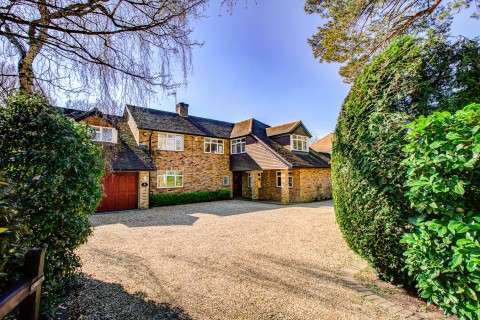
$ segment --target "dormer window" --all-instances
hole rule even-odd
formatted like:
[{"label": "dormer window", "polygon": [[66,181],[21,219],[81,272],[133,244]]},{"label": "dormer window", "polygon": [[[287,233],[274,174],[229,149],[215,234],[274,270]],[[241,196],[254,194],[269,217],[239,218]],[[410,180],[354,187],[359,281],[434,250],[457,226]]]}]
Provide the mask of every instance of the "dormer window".
[{"label": "dormer window", "polygon": [[246,138],[242,138],[238,139],[235,139],[231,141],[231,154],[236,154],[245,153],[246,142]]},{"label": "dormer window", "polygon": [[117,141],[117,130],[113,128],[110,127],[92,126],[91,127],[93,131],[93,140],[99,142],[105,142],[116,143]]},{"label": "dormer window", "polygon": [[295,135],[291,135],[291,147],[292,151],[297,151],[308,152],[308,138],[307,136]]}]

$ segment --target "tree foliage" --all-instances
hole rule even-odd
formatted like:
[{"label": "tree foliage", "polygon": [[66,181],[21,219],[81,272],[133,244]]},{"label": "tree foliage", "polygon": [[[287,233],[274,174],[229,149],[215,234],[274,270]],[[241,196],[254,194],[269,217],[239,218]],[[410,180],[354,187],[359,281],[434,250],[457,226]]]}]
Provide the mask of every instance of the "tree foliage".
[{"label": "tree foliage", "polygon": [[409,34],[416,34],[430,30],[434,30],[435,36],[442,34],[447,34],[451,23],[453,14],[474,4],[474,0],[452,0],[448,1],[436,0],[408,0],[382,1],[374,0],[370,1],[352,0],[345,1],[331,0],[306,0],[305,11],[310,14],[317,14],[327,22],[318,28],[318,32],[309,39],[315,58],[319,58],[321,62],[332,62],[347,63],[341,67],[340,72],[346,82],[352,82],[362,69],[370,60],[373,55],[386,48],[394,37]]},{"label": "tree foliage", "polygon": [[27,234],[23,219],[22,212],[18,209],[12,189],[11,181],[8,181],[4,176],[0,171],[0,292],[14,281],[19,279],[19,269],[23,264],[24,253],[26,249],[24,239]]},{"label": "tree foliage", "polygon": [[449,315],[458,314],[461,318],[472,319],[480,319],[480,143],[480,104],[473,104],[457,112],[453,115],[448,112],[437,112],[428,117],[421,117],[407,126],[408,132],[406,139],[408,143],[404,149],[406,156],[404,163],[408,172],[407,179],[408,197],[412,207],[420,215],[411,220],[416,229],[401,240],[407,245],[406,255],[406,266],[410,275],[414,277],[421,296],[438,305]]},{"label": "tree foliage", "polygon": [[94,212],[102,196],[102,187],[99,181],[104,173],[103,162],[100,148],[95,145],[91,138],[90,129],[85,125],[78,124],[64,116],[38,96],[17,94],[4,101],[0,107],[0,170],[11,183],[11,189],[15,194],[15,203],[21,212],[22,221],[27,233],[21,240],[22,247],[41,247],[47,245],[45,270],[46,278],[43,301],[44,310],[55,306],[64,288],[73,278],[80,262],[74,250],[84,243],[92,231],[87,217]]},{"label": "tree foliage", "polygon": [[[2,77],[18,79],[18,85],[29,92],[40,91],[51,96],[60,89],[69,93],[83,92],[103,97],[107,100],[121,92],[123,97],[128,96],[132,99],[149,97],[157,88],[170,89],[174,85],[171,74],[172,63],[179,63],[185,74],[190,66],[192,46],[200,44],[190,38],[192,20],[200,17],[209,0],[169,0],[147,1],[115,0],[66,1],[38,0],[6,0],[0,2],[0,53],[5,60],[0,64],[0,69]],[[236,0],[224,0],[224,4],[233,4]],[[10,86],[11,81],[0,81]]]},{"label": "tree foliage", "polygon": [[404,195],[406,191],[404,173],[400,165],[405,157],[401,150],[406,132],[404,125],[421,115],[427,115],[437,110],[458,110],[468,98],[480,103],[480,89],[476,83],[480,78],[479,43],[471,41],[461,41],[454,44],[403,37],[394,41],[385,51],[373,59],[356,80],[343,104],[338,120],[333,143],[332,164],[333,196],[337,218],[345,239],[352,249],[368,260],[382,278],[402,283],[408,282],[408,276],[402,271],[404,264],[403,252],[406,246],[398,245],[403,233],[411,229],[408,219],[412,214],[408,201]]}]

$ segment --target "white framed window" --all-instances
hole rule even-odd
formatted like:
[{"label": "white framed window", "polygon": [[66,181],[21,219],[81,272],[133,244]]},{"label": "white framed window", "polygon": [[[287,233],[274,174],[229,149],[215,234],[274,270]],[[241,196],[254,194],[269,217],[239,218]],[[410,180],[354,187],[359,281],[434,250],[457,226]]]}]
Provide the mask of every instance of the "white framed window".
[{"label": "white framed window", "polygon": [[301,151],[308,152],[308,138],[307,136],[295,135],[291,135],[291,149],[295,151]]},{"label": "white framed window", "polygon": [[179,134],[162,133],[158,133],[158,149],[160,150],[179,151],[183,151],[184,149],[184,136]]},{"label": "white framed window", "polygon": [[[248,188],[252,188],[252,173],[248,173],[247,176],[247,186]],[[262,173],[258,173],[258,188],[261,188],[261,183]]]},{"label": "white framed window", "polygon": [[89,126],[92,128],[92,132],[93,140],[99,142],[104,142],[117,143],[117,130],[114,128],[109,127],[93,126]]},{"label": "white framed window", "polygon": [[223,186],[229,186],[230,184],[229,178],[228,176],[224,176],[223,179]]},{"label": "white framed window", "polygon": [[[277,171],[276,174],[276,185],[277,187],[281,187],[281,171]],[[293,173],[290,171],[288,175],[288,180],[289,188],[293,188]]]},{"label": "white framed window", "polygon": [[236,154],[245,153],[246,142],[246,138],[242,138],[238,139],[235,139],[231,141],[231,154]]},{"label": "white framed window", "polygon": [[224,141],[220,139],[206,138],[205,137],[204,148],[204,153],[220,154],[224,154]]},{"label": "white framed window", "polygon": [[183,187],[184,177],[184,173],[183,171],[173,170],[160,170],[158,171],[157,172],[157,188],[179,188]]}]

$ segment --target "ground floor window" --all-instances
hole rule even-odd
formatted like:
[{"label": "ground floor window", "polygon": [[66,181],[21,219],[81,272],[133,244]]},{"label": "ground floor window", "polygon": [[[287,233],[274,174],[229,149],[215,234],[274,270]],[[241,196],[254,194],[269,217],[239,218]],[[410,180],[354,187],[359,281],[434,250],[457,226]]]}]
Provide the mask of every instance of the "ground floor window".
[{"label": "ground floor window", "polygon": [[157,172],[157,187],[160,188],[176,188],[183,187],[184,173],[183,171],[165,170],[160,170],[158,171]]},{"label": "ground floor window", "polygon": [[228,176],[224,176],[223,179],[223,185],[225,186],[229,186],[230,182],[229,183],[229,178]]},{"label": "ground floor window", "polygon": [[[248,173],[247,180],[247,184],[248,188],[252,188],[252,173]],[[258,173],[258,188],[261,188],[262,186],[261,181],[262,181],[261,177],[262,179],[262,173]]]},{"label": "ground floor window", "polygon": [[[277,171],[276,174],[276,185],[277,187],[281,187],[281,171]],[[289,188],[293,188],[293,173],[290,171],[288,175],[288,180]]]}]

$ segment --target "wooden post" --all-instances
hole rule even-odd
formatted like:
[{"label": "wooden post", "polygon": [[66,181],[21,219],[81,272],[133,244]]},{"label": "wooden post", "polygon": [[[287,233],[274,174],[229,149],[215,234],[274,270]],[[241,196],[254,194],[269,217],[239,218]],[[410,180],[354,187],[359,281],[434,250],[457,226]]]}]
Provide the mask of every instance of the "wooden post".
[{"label": "wooden post", "polygon": [[30,292],[29,296],[19,304],[19,320],[37,320],[39,317],[41,290],[42,283],[44,279],[44,268],[45,248],[41,249],[31,249],[26,253],[24,265],[24,277],[27,279],[33,279],[29,288]]}]

